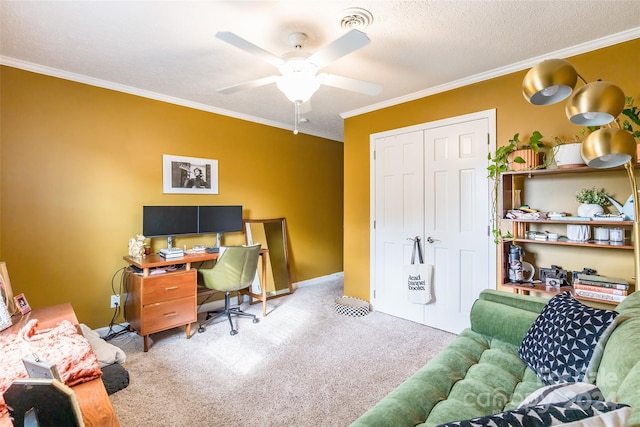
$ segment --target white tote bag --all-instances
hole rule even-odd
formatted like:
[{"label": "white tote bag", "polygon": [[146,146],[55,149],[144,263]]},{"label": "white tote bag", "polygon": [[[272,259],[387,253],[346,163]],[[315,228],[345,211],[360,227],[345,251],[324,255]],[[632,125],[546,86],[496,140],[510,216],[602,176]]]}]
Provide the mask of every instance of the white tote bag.
[{"label": "white tote bag", "polygon": [[[420,242],[420,238],[416,237],[415,239],[411,239],[414,243],[411,259],[411,263],[404,265],[403,272],[403,285],[407,292],[407,298],[411,303],[422,304],[427,304],[433,300],[432,287],[433,266],[429,264],[424,264]],[[415,259],[416,251],[418,254],[418,263],[415,263]]]}]

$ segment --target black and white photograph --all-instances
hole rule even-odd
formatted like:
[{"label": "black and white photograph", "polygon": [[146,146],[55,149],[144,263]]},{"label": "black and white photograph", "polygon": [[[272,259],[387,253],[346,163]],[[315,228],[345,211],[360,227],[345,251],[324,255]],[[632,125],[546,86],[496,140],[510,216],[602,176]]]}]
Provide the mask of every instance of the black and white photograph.
[{"label": "black and white photograph", "polygon": [[194,194],[218,194],[218,160],[168,155],[163,155],[163,193]]},{"label": "black and white photograph", "polygon": [[21,293],[13,298],[17,307],[23,315],[28,313],[32,310],[26,299],[25,295]]}]

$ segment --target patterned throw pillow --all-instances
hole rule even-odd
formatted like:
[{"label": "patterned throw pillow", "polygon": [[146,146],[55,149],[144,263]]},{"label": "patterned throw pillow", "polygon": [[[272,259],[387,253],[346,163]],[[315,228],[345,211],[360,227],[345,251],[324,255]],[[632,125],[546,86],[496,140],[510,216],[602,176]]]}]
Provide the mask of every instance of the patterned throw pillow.
[{"label": "patterned throw pillow", "polygon": [[595,347],[601,336],[608,336],[608,328],[614,326],[613,322],[618,313],[611,310],[598,309],[587,306],[576,300],[567,290],[553,297],[544,308],[527,333],[519,349],[519,355],[536,374],[545,385],[567,382],[576,382],[583,381]]},{"label": "patterned throw pillow", "polygon": [[535,391],[528,396],[518,405],[518,409],[528,406],[542,405],[547,404],[555,404],[568,401],[570,400],[574,402],[598,400],[605,401],[603,394],[597,386],[593,384],[589,384],[581,382],[570,382],[572,383],[555,384],[543,387]]},{"label": "patterned throw pillow", "polygon": [[497,414],[444,424],[437,427],[482,427],[487,426],[516,427],[545,427],[572,423],[571,426],[625,426],[632,409],[627,405],[601,401],[577,402],[570,401],[557,404],[530,406]]}]

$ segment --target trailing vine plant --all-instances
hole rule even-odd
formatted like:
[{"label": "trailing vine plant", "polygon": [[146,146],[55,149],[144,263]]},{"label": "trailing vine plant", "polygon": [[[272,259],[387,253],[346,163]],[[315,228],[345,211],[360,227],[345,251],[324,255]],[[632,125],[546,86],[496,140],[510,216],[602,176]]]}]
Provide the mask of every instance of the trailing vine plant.
[{"label": "trailing vine plant", "polygon": [[[502,235],[501,224],[501,215],[498,211],[499,178],[500,174],[509,170],[510,162],[509,158],[511,153],[521,149],[530,148],[537,154],[544,145],[542,141],[543,135],[538,131],[533,131],[528,141],[525,142],[520,140],[518,132],[509,141],[507,145],[497,148],[494,154],[489,153],[488,158],[490,163],[487,168],[488,172],[488,178],[493,179],[493,186],[491,195],[492,199],[491,226],[491,231],[496,244],[501,243],[504,238],[512,238],[511,232]],[[515,156],[512,160],[513,163],[525,163],[525,160],[520,156]]]},{"label": "trailing vine plant", "polygon": [[[626,102],[625,107],[621,113],[629,118],[629,120],[624,120],[622,124],[622,128],[627,131],[631,133],[633,137],[640,140],[640,108],[634,105],[634,101],[633,97],[628,96],[624,98]],[[635,131],[631,122],[637,126]]]}]

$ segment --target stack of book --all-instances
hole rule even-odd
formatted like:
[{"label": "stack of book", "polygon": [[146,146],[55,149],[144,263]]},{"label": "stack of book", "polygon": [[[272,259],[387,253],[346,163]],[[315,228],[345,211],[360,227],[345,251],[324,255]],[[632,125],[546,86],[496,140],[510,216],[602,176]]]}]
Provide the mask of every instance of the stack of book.
[{"label": "stack of book", "polygon": [[181,248],[166,248],[160,250],[159,254],[167,260],[181,258],[184,256],[184,250]]},{"label": "stack of book", "polygon": [[583,297],[602,301],[618,303],[624,300],[628,294],[629,290],[629,285],[627,281],[623,279],[610,277],[586,274],[578,274],[577,279],[573,282],[574,294],[578,297]]}]

